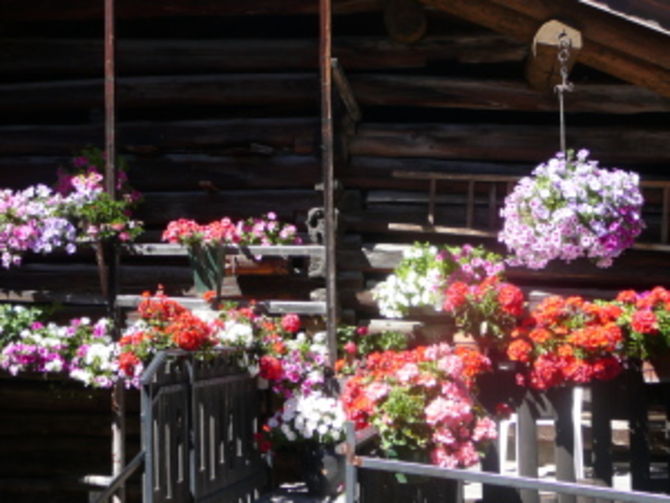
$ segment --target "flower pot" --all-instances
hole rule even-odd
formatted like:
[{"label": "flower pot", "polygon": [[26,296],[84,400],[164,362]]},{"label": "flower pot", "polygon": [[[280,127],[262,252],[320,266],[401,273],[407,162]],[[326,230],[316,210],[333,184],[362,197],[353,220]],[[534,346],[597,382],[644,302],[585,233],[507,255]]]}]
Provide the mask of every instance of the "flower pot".
[{"label": "flower pot", "polygon": [[302,446],[301,453],[301,459],[302,477],[307,487],[310,494],[321,497],[336,495],[344,483],[344,473],[345,467],[344,456],[336,453],[334,444],[322,444],[314,442],[308,442]]},{"label": "flower pot", "polygon": [[222,286],[225,273],[225,254],[224,247],[220,245],[207,245],[197,244],[189,247],[189,259],[193,274],[195,291],[201,294],[210,291],[216,292],[217,298],[221,296]]}]

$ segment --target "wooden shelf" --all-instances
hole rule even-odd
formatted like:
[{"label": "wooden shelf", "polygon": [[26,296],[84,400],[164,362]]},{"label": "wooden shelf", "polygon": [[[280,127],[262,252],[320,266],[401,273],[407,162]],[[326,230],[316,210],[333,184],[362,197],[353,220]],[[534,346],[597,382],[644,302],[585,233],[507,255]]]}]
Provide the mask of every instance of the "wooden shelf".
[{"label": "wooden shelf", "polygon": [[[261,256],[298,257],[322,257],[325,253],[325,246],[311,244],[309,245],[273,245],[263,246],[259,245],[247,246],[229,246],[225,247],[225,254],[230,255]],[[177,244],[154,243],[134,244],[127,253],[146,256],[188,256],[188,250],[186,246]]]},{"label": "wooden shelf", "polygon": [[[325,301],[287,301],[269,300],[267,301],[258,301],[256,304],[265,308],[269,314],[280,314],[293,313],[305,315],[325,315],[326,311]],[[175,300],[185,307],[191,309],[204,309],[210,305],[202,299],[191,297],[170,297],[170,299]],[[141,295],[119,295],[117,298],[117,305],[122,308],[136,308],[143,298]]]}]

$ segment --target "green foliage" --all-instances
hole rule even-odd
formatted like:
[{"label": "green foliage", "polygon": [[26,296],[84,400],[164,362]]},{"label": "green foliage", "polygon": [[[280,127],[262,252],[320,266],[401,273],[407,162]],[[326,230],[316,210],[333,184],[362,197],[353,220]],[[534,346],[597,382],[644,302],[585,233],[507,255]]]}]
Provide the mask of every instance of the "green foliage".
[{"label": "green foliage", "polygon": [[34,307],[26,307],[19,305],[0,304],[0,348],[19,339],[19,334],[23,331],[30,328],[35,322],[40,321],[44,318],[45,314],[41,309]]}]

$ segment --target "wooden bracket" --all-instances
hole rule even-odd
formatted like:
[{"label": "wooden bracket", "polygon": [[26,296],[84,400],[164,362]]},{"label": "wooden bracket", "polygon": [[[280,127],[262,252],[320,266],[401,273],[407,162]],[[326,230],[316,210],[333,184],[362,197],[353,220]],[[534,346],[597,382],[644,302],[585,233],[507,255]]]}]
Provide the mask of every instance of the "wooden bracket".
[{"label": "wooden bracket", "polygon": [[550,20],[542,25],[536,33],[533,39],[531,49],[526,67],[526,78],[529,85],[536,90],[547,91],[553,91],[555,85],[561,83],[560,66],[557,57],[559,49],[559,37],[563,32],[569,37],[571,44],[569,57],[566,63],[569,72],[572,69],[582,48],[582,36],[580,31],[558,20]]},{"label": "wooden bracket", "polygon": [[423,38],[427,30],[427,21],[424,8],[417,0],[385,0],[384,5],[384,21],[387,32],[390,38],[395,41],[403,43],[413,43],[418,41]]}]

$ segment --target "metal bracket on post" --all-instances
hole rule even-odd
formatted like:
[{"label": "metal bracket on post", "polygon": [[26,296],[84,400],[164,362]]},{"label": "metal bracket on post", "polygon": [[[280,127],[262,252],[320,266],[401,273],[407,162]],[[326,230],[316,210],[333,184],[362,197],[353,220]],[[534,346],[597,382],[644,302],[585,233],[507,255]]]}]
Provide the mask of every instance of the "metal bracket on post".
[{"label": "metal bracket on post", "polygon": [[[313,207],[308,211],[306,225],[311,243],[325,246],[326,240],[326,232],[325,211],[323,207]],[[308,269],[308,276],[313,278],[326,277],[325,253],[318,257],[314,256],[310,257]],[[335,213],[334,232],[336,232],[338,212],[336,208]]]}]

